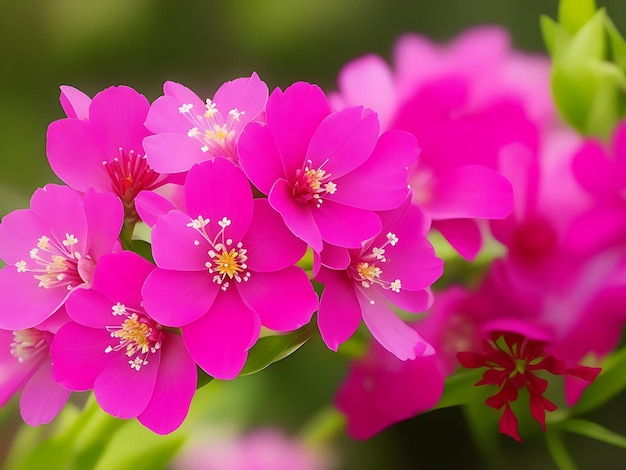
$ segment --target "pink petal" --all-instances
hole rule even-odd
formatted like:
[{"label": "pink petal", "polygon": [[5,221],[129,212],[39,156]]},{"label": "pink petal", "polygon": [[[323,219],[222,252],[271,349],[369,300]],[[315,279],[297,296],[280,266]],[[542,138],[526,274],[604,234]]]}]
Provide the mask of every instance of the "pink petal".
[{"label": "pink petal", "polygon": [[323,239],[328,243],[348,248],[360,248],[362,242],[376,235],[381,230],[381,223],[379,217],[373,212],[353,207],[335,203],[331,201],[324,201],[320,208],[314,208],[311,212]]},{"label": "pink petal", "polygon": [[67,233],[74,235],[78,241],[74,248],[82,254],[86,252],[88,231],[87,222],[83,206],[83,201],[80,195],[72,189],[66,186],[50,184],[41,189],[36,190],[31,199],[31,210],[40,216],[43,221],[49,226],[49,232],[40,235],[48,235],[50,232],[60,240],[64,240]]},{"label": "pink petal", "polygon": [[3,406],[15,392],[21,388],[34,372],[33,368],[38,365],[30,361],[25,363],[21,363],[10,353],[11,349],[11,344],[15,340],[12,331],[0,330],[0,376],[2,379],[0,382],[0,406]]},{"label": "pink petal", "polygon": [[77,289],[68,299],[65,305],[68,315],[73,321],[90,328],[100,328],[104,329],[107,325],[119,324],[119,318],[113,317],[112,307],[117,303],[94,289]]},{"label": "pink petal", "polygon": [[231,109],[236,109],[240,112],[244,111],[237,126],[242,129],[248,122],[255,119],[264,109],[268,96],[268,86],[260,79],[256,73],[252,73],[250,77],[245,77],[226,82],[216,91],[213,99],[224,118]]},{"label": "pink petal", "polygon": [[70,321],[59,329],[53,340],[50,350],[52,362],[52,373],[56,382],[68,389],[75,391],[85,391],[92,388],[95,380],[102,370],[111,364],[116,358],[105,353],[105,349],[111,344],[110,334],[104,329],[89,328]]},{"label": "pink petal", "polygon": [[619,174],[614,160],[608,156],[604,147],[600,142],[593,140],[588,140],[581,147],[572,159],[572,170],[577,180],[581,186],[591,193],[597,196],[611,196],[617,191],[624,188],[624,176]]},{"label": "pink petal", "polygon": [[468,219],[452,219],[448,220],[434,220],[432,226],[439,231],[459,254],[470,261],[474,259],[482,247],[482,234],[475,220]]},{"label": "pink petal", "polygon": [[411,291],[403,288],[398,293],[388,289],[381,291],[389,303],[396,307],[397,307],[406,312],[415,313],[420,313],[425,311],[433,305],[434,297],[430,289],[424,289],[415,291]]},{"label": "pink petal", "polygon": [[212,282],[207,272],[185,272],[156,269],[147,278],[142,290],[145,310],[152,318],[163,325],[176,327],[185,325],[196,320],[205,314],[212,306],[219,290],[218,285]]},{"label": "pink petal", "polygon": [[208,160],[211,156],[201,150],[202,145],[195,139],[189,137],[185,134],[169,132],[164,132],[159,134],[147,136],[143,141],[143,145],[148,163],[153,170],[160,173],[176,173],[188,171],[195,164]]},{"label": "pink petal", "polygon": [[188,350],[198,365],[213,377],[224,380],[234,379],[240,372],[247,358],[247,351],[251,348],[258,338],[260,329],[260,322],[258,316],[243,304],[235,289],[230,289],[225,292],[221,292],[211,308],[210,312],[192,323],[182,327],[183,338]]},{"label": "pink petal", "polygon": [[112,193],[97,193],[93,188],[89,188],[84,196],[84,210],[88,226],[89,244],[87,248],[88,253],[94,260],[98,260],[101,255],[112,252],[117,245],[124,218],[124,209],[120,200]]},{"label": "pink petal", "polygon": [[30,209],[20,209],[12,212],[3,217],[0,227],[0,258],[9,265],[12,265],[19,261],[28,259],[30,250],[36,247],[40,237],[45,234],[49,234],[50,228],[46,222]]},{"label": "pink petal", "polygon": [[268,198],[271,206],[280,213],[287,227],[297,236],[313,248],[314,251],[320,251],[323,247],[321,235],[319,230],[310,210],[308,205],[300,203],[294,200],[292,189],[285,180],[277,180],[272,188]]},{"label": "pink petal", "polygon": [[60,86],[61,91],[60,98],[61,105],[68,118],[76,118],[84,120],[87,120],[89,116],[89,106],[91,102],[91,98],[81,91],[73,87],[64,85],[65,86]]},{"label": "pink petal", "polygon": [[70,391],[58,385],[52,377],[51,366],[49,360],[44,360],[30,380],[26,384],[22,392],[20,400],[20,412],[23,420],[28,424],[32,426],[36,426],[49,423],[54,419],[64,406],[70,396]]},{"label": "pink petal", "polygon": [[100,259],[94,275],[92,287],[113,301],[122,303],[128,307],[139,309],[142,303],[141,290],[145,280],[155,267],[155,266],[134,252],[125,251],[123,252],[106,255]]},{"label": "pink petal", "polygon": [[361,321],[361,308],[354,291],[353,281],[349,279],[343,271],[336,271],[322,268],[316,279],[325,285],[320,301],[318,316],[318,326],[322,338],[330,350],[337,351],[339,345],[343,343],[355,333]]},{"label": "pink petal", "polygon": [[100,141],[98,132],[90,122],[77,119],[61,119],[50,124],[47,131],[46,142],[46,153],[51,167],[55,174],[65,183],[79,191],[85,191],[90,185],[101,191],[111,190],[111,182],[109,177],[102,165],[102,161],[107,161],[113,157],[107,154],[105,149]]},{"label": "pink petal", "polygon": [[334,270],[345,270],[350,265],[351,261],[350,253],[348,249],[331,244],[325,243],[323,249],[319,255],[321,265]]},{"label": "pink petal", "polygon": [[367,291],[367,296],[359,289],[357,292],[357,296],[361,309],[364,322],[374,337],[382,346],[401,360],[414,359],[416,356],[416,348],[419,344],[423,344],[424,355],[432,354],[434,350],[426,341],[422,339],[416,331],[410,327],[399,318],[394,311],[390,309],[385,299],[379,294],[371,289]]},{"label": "pink petal", "polygon": [[180,84],[169,81],[165,83],[163,88],[165,95],[158,98],[153,102],[147,116],[145,123],[146,127],[154,133],[174,132],[186,135],[187,131],[193,126],[183,114],[179,112],[179,107],[184,104],[192,104],[196,113],[204,113],[205,109],[205,103],[192,91],[188,88]]},{"label": "pink petal", "polygon": [[[366,112],[361,106],[347,108],[341,111],[333,113],[324,118],[311,138],[306,154],[307,159],[311,160],[313,169],[323,166],[324,170],[330,173],[334,179],[339,178],[362,164],[370,155],[377,141],[379,130],[378,120],[376,114]],[[288,176],[294,174],[287,171]]]},{"label": "pink petal", "polygon": [[395,87],[391,70],[385,61],[379,56],[370,54],[349,62],[340,72],[338,78],[338,83],[342,98],[347,105],[362,105],[373,110],[377,113],[382,128],[386,129],[390,124],[396,105]]},{"label": "pink petal", "polygon": [[[112,363],[99,374],[94,383],[94,394],[97,402],[104,411],[118,418],[135,418],[144,411],[152,397],[155,387],[159,366],[161,351],[156,352],[148,356],[148,364],[142,366],[140,370],[134,370],[126,360]],[[127,360],[127,357],[121,352],[117,354]]]},{"label": "pink petal", "polygon": [[318,298],[306,273],[299,267],[291,266],[279,271],[269,272],[253,272],[249,281],[237,284],[237,289],[244,303],[259,316],[262,325],[276,331],[288,331],[297,329],[310,321],[312,315],[318,306]]},{"label": "pink petal", "polygon": [[295,171],[301,168],[311,138],[322,120],[331,112],[329,104],[324,93],[319,87],[303,82],[296,82],[287,88],[284,93],[277,88],[273,91],[268,100],[266,110],[266,116],[267,124],[276,142],[276,146],[282,158],[286,175],[295,175]]},{"label": "pink petal", "polygon": [[408,174],[406,168],[414,162],[419,152],[416,139],[413,135],[403,131],[393,130],[385,133],[379,138],[376,146],[368,160],[349,174],[337,181],[337,192],[330,198],[335,202],[364,209],[381,211],[395,208],[404,202],[408,194]]},{"label": "pink petal", "polygon": [[152,228],[155,225],[159,217],[166,214],[170,211],[180,209],[169,199],[158,193],[151,191],[141,191],[134,200],[136,210],[142,221]]},{"label": "pink petal", "polygon": [[167,333],[167,336],[162,345],[158,374],[152,397],[146,408],[138,417],[139,422],[158,434],[167,434],[178,428],[182,423],[187,415],[190,403],[195,393],[197,381],[197,369],[195,363],[187,351],[180,335]]},{"label": "pink petal", "polygon": [[179,211],[172,211],[158,219],[151,234],[152,244],[152,254],[156,263],[160,268],[185,271],[205,271],[206,267],[208,244],[193,227],[188,226],[192,220],[189,216]]},{"label": "pink petal", "polygon": [[612,204],[606,204],[594,207],[573,220],[565,236],[564,244],[572,248],[577,251],[595,251],[622,238],[626,230],[626,220],[624,216],[624,207]]},{"label": "pink petal", "polygon": [[267,199],[255,199],[253,216],[250,228],[241,242],[248,251],[247,266],[253,271],[274,271],[294,264],[302,258],[306,250],[306,244],[299,239],[287,228],[278,212],[271,208]]},{"label": "pink petal", "polygon": [[149,133],[144,124],[150,105],[147,99],[132,88],[125,86],[112,86],[96,94],[92,100],[89,111],[89,123],[98,131],[98,137],[103,146],[107,160],[111,160],[117,156],[120,148],[127,152],[133,151],[143,155],[142,141]]},{"label": "pink petal", "polygon": [[204,162],[195,166],[189,171],[185,184],[185,198],[187,213],[195,218],[200,215],[211,220],[215,224],[225,216],[233,222],[228,228],[226,234],[236,242],[241,240],[248,229],[252,217],[253,207],[252,189],[245,175],[240,168],[224,158],[219,158],[213,161]]},{"label": "pink petal", "polygon": [[39,281],[33,278],[32,272],[18,273],[14,266],[7,266],[0,271],[0,284],[2,288],[0,292],[0,329],[17,330],[35,327],[53,314],[63,303],[71,293],[63,288],[50,288],[38,287]]},{"label": "pink petal", "polygon": [[473,218],[504,218],[510,214],[513,206],[513,193],[511,183],[499,173],[489,168],[475,165],[465,165],[441,175],[433,189],[434,194],[431,201],[423,208],[436,219]]},{"label": "pink petal", "polygon": [[258,190],[267,195],[277,179],[285,177],[285,171],[273,136],[268,127],[257,123],[250,123],[245,128],[239,140],[238,147],[239,163],[250,180]]}]

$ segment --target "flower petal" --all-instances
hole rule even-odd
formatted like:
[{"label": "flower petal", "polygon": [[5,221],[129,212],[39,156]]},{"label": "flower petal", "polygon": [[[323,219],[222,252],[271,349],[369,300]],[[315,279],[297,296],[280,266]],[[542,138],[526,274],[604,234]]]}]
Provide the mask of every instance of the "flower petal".
[{"label": "flower petal", "polygon": [[28,424],[32,426],[37,426],[50,423],[58,414],[64,406],[70,396],[70,391],[58,385],[53,378],[52,375],[50,362],[46,359],[40,365],[35,373],[26,384],[22,392],[20,400],[20,413],[23,420]]},{"label": "flower petal", "polygon": [[325,201],[322,205],[311,212],[324,241],[341,247],[352,248],[360,248],[364,241],[376,235],[381,230],[381,222],[378,216],[373,212],[353,207],[335,203],[331,201]]},{"label": "flower petal", "polygon": [[238,146],[239,163],[250,180],[258,190],[267,195],[277,179],[286,177],[280,154],[277,149],[275,140],[268,127],[259,123],[251,123],[245,127],[239,141]]}]

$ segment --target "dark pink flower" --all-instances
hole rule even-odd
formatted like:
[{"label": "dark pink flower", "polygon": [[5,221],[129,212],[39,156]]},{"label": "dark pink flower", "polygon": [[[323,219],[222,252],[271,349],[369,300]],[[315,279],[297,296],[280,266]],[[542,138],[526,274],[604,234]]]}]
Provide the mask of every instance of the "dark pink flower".
[{"label": "dark pink flower", "polygon": [[143,289],[146,311],[161,324],[182,328],[183,339],[194,359],[210,375],[224,380],[236,377],[246,360],[248,350],[257,340],[261,325],[277,331],[294,330],[307,323],[317,308],[318,300],[306,273],[294,265],[304,254],[306,245],[288,231],[277,212],[271,209],[266,199],[253,199],[250,184],[241,170],[226,159],[220,158],[191,167],[185,185],[185,212],[173,210],[158,218],[152,232],[153,253],[158,269],[149,275]]},{"label": "dark pink flower", "polygon": [[0,330],[0,375],[2,379],[0,383],[0,406],[3,406],[12,395],[21,390],[20,405],[20,411],[22,418],[28,425],[35,426],[51,422],[61,410],[67,401],[70,391],[57,384],[52,375],[49,347],[54,336],[52,332],[45,331],[34,328],[12,331]]},{"label": "dark pink flower", "polygon": [[519,325],[529,333],[524,334],[514,331],[491,330],[488,340],[482,341],[482,352],[459,352],[456,357],[465,368],[487,368],[481,380],[474,385],[493,385],[498,387],[498,392],[487,399],[485,404],[499,410],[504,408],[500,421],[500,432],[508,435],[521,442],[517,429],[517,419],[510,405],[518,399],[519,389],[526,388],[529,393],[531,414],[545,432],[545,411],[554,412],[558,407],[543,395],[548,387],[548,381],[536,374],[541,370],[554,375],[570,375],[589,382],[593,381],[601,369],[579,365],[567,369],[564,361],[546,352],[546,347],[551,339],[543,335],[530,325],[519,324],[515,321],[514,330],[520,330]]},{"label": "dark pink flower", "polygon": [[320,302],[318,322],[322,338],[330,349],[335,350],[355,332],[362,319],[376,340],[389,351],[403,361],[432,352],[432,347],[420,337],[416,331],[404,323],[392,309],[392,305],[409,312],[422,312],[430,306],[432,297],[429,287],[443,272],[443,261],[435,256],[434,249],[424,234],[424,221],[421,211],[408,200],[399,209],[380,213],[384,228],[379,235],[363,243],[361,249],[346,250],[344,269],[332,269],[322,266],[315,278],[325,285]]},{"label": "dark pink flower", "polygon": [[164,328],[147,314],[142,306],[141,289],[145,279],[154,268],[152,264],[133,252],[121,252],[102,257],[94,275],[92,289],[79,291],[67,302],[67,311],[72,321],[61,327],[56,335],[51,349],[53,374],[58,383],[71,390],[80,391],[93,389],[97,401],[104,411],[120,418],[137,418],[143,425],[160,434],[170,433],[180,426],[186,415],[196,388],[197,374],[195,363],[187,351],[180,335]]},{"label": "dark pink flower", "polygon": [[146,125],[155,135],[147,137],[144,142],[150,165],[159,171],[169,173],[185,172],[194,164],[222,156],[237,163],[237,143],[240,135],[246,124],[259,118],[264,110],[268,94],[267,85],[261,81],[257,74],[253,73],[250,77],[240,78],[225,83],[218,89],[213,98],[203,101],[191,90],[175,82],[166,82],[163,88],[165,93],[153,103],[147,116]]},{"label": "dark pink flower", "polygon": [[0,226],[0,256],[7,264],[0,272],[0,328],[10,330],[21,330],[36,327],[58,310],[74,291],[90,287],[95,266],[102,255],[119,249],[118,237],[123,221],[123,206],[113,194],[99,193],[90,188],[83,196],[67,186],[47,185],[32,195],[30,209],[17,210],[4,217]]},{"label": "dark pink flower", "polygon": [[402,205],[408,193],[406,167],[416,160],[418,149],[415,139],[409,134],[399,131],[388,132],[379,137],[378,116],[363,107],[352,107],[333,113],[326,97],[321,89],[308,83],[298,82],[283,91],[276,89],[269,97],[266,112],[267,125],[252,123],[247,126],[240,139],[239,148],[240,164],[256,188],[268,196],[271,206],[280,213],[289,229],[318,252],[322,250],[323,242],[347,248],[359,248],[363,241],[377,234],[381,226],[375,211],[389,210]]},{"label": "dark pink flower", "polygon": [[69,117],[50,123],[47,134],[47,154],[50,165],[60,179],[74,189],[84,193],[90,185],[100,192],[114,192],[124,203],[127,218],[136,221],[137,215],[134,209],[134,198],[143,190],[151,191],[162,186],[170,181],[167,176],[159,174],[148,165],[142,144],[143,138],[150,134],[144,124],[150,105],[145,97],[129,87],[121,86],[108,88],[96,94],[92,100],[77,90],[69,87],[62,87],[61,102]]}]

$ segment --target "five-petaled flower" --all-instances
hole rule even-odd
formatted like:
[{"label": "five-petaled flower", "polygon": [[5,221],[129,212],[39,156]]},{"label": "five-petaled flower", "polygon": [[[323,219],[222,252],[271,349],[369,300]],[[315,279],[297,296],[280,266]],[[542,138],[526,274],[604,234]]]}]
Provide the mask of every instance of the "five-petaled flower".
[{"label": "five-petaled flower", "polygon": [[309,321],[318,304],[318,300],[306,273],[294,264],[304,255],[307,246],[286,228],[279,215],[269,205],[266,199],[253,199],[250,184],[241,170],[227,159],[220,158],[195,165],[189,172],[185,184],[185,212],[172,210],[158,218],[152,232],[153,254],[158,268],[149,275],[143,288],[146,311],[163,325],[181,328],[184,341],[193,358],[208,374],[221,379],[231,379],[237,376],[246,361],[248,351],[258,338],[261,325],[276,331],[295,330]]}]

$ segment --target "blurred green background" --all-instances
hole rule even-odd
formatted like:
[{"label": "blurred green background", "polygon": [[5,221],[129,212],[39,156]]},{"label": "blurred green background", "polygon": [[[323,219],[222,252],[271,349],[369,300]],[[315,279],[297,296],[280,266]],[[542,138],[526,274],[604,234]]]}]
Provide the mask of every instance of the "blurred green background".
[{"label": "blurred green background", "polygon": [[[480,24],[500,24],[509,29],[515,47],[533,51],[543,51],[538,19],[541,13],[555,18],[558,0],[207,0],[0,0],[0,215],[27,205],[34,188],[57,180],[46,165],[45,136],[48,123],[64,116],[58,101],[60,84],[73,85],[91,96],[107,86],[122,84],[132,86],[152,100],[160,95],[163,82],[170,79],[185,84],[203,96],[211,96],[220,83],[256,71],[271,87],[284,87],[297,80],[313,81],[327,90],[334,89],[337,72],[348,60],[373,51],[389,59],[396,36],[407,31],[419,32],[438,41],[447,41],[466,28]],[[330,403],[334,390],[345,372],[346,362],[314,342],[265,372],[227,385],[228,395],[245,397],[246,405],[234,404],[240,419],[251,425],[284,425],[288,431],[298,431],[318,408]],[[380,469],[447,468],[460,465],[465,469],[483,468],[458,408],[423,415],[393,428],[362,444],[341,436],[333,446],[344,469]],[[602,455],[603,468],[626,469],[625,453],[585,440],[568,440],[582,468],[597,468],[597,455]],[[505,439],[517,468],[555,469],[539,437],[519,445]],[[622,0],[599,0],[622,32],[626,31],[626,1]],[[600,413],[598,421],[623,426],[624,407]],[[16,414],[5,415],[5,426],[16,426]]]}]

